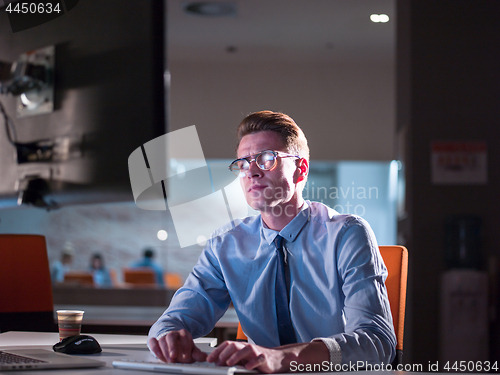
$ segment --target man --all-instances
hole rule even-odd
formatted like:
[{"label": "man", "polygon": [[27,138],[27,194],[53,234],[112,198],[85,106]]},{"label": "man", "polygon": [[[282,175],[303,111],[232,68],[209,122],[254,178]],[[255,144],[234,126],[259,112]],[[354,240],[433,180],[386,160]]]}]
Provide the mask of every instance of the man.
[{"label": "man", "polygon": [[146,248],[143,253],[143,258],[130,264],[130,268],[150,268],[154,271],[155,275],[156,283],[161,286],[165,286],[163,275],[163,268],[159,264],[154,261],[154,251],[150,248]]},{"label": "man", "polygon": [[51,271],[51,278],[53,283],[63,283],[66,273],[70,272],[74,257],[75,253],[75,249],[73,244],[67,240],[64,245],[63,249],[61,253],[61,260],[57,260],[53,263]]},{"label": "man", "polygon": [[[237,158],[229,168],[238,172],[247,203],[261,214],[246,218],[233,228],[225,227],[210,239],[184,286],[176,293],[169,307],[150,330],[149,346],[158,358],[167,362],[207,361],[230,366],[237,364],[266,373],[290,371],[302,364],[347,364],[362,361],[373,364],[391,362],[394,357],[396,342],[385,285],[386,272],[373,232],[364,220],[352,215],[342,215],[320,203],[303,201],[302,193],[309,171],[309,151],[304,134],[291,118],[281,113],[262,111],[248,115],[238,127]],[[249,343],[227,341],[219,345],[208,357],[194,346],[192,338],[207,335],[232,301],[244,332],[249,338]],[[287,289],[284,295],[278,290],[283,281],[283,275]],[[288,310],[284,314],[281,303],[284,299]]]}]

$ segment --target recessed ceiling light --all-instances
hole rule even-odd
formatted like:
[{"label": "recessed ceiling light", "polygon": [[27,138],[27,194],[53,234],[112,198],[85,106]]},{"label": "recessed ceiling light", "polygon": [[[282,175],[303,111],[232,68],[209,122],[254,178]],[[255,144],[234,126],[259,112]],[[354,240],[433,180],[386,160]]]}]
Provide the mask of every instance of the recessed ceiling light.
[{"label": "recessed ceiling light", "polygon": [[389,16],[385,14],[373,14],[369,17],[372,22],[379,23],[385,23],[389,21]]},{"label": "recessed ceiling light", "polygon": [[205,2],[189,2],[184,5],[184,9],[187,13],[195,15],[207,16],[218,17],[226,17],[235,16],[237,12],[237,8],[236,3],[232,2],[213,2],[207,1]]}]

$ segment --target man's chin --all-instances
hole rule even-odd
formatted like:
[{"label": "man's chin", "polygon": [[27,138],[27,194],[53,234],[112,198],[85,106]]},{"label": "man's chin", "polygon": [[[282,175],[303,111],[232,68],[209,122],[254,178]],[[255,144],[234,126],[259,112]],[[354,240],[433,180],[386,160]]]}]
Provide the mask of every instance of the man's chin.
[{"label": "man's chin", "polygon": [[255,200],[249,199],[251,200],[247,200],[248,205],[254,210],[259,211],[259,212],[266,211],[266,209],[268,206],[266,203],[259,200]]}]

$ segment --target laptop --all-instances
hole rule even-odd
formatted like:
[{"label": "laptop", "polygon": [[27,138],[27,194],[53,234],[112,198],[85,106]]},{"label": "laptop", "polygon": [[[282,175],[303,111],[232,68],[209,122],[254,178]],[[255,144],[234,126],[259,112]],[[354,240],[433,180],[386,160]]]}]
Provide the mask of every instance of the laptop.
[{"label": "laptop", "polygon": [[4,350],[0,349],[0,371],[31,370],[54,369],[88,368],[105,366],[105,362],[78,356],[71,356],[66,354],[58,353],[49,350],[39,349],[26,349]]},{"label": "laptop", "polygon": [[259,373],[255,370],[249,370],[241,366],[218,366],[213,363],[205,362],[198,362],[186,364],[178,363],[167,363],[156,360],[149,361],[131,360],[124,359],[113,361],[113,367],[120,369],[124,369],[148,371],[163,373],[180,374],[205,375],[222,375],[245,374],[252,374]]}]

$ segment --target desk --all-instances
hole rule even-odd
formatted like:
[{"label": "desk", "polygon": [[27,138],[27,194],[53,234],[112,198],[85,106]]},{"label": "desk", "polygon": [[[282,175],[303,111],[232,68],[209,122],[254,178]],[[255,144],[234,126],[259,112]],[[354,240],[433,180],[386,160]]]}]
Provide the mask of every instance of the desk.
[{"label": "desk", "polygon": [[175,290],[156,287],[140,288],[142,287],[128,288],[97,288],[86,286],[77,286],[71,285],[59,284],[53,286],[53,294],[54,304],[87,305],[111,305],[155,306],[164,307],[169,305]]},{"label": "desk", "polygon": [[[9,372],[9,374],[28,375],[46,374],[73,375],[79,375],[95,373],[102,375],[114,374],[131,375],[135,373],[134,371],[114,369],[112,365],[113,360],[121,359],[127,357],[142,360],[149,360],[154,359],[146,345],[147,340],[147,336],[129,335],[90,334],[100,343],[103,351],[99,354],[85,355],[89,358],[92,358],[106,362],[106,366],[101,368],[89,369],[55,370],[31,371],[15,371]],[[52,345],[59,341],[59,333],[31,332],[6,332],[0,334],[0,349],[11,349],[36,348],[52,350]],[[201,338],[195,340],[197,346],[202,350],[206,352],[212,351],[216,343],[216,339],[212,338]],[[148,374],[148,372],[142,372],[141,373]]]},{"label": "desk", "polygon": [[[44,346],[53,345],[59,341],[59,333],[55,332],[20,332],[9,331],[0,334],[0,348],[19,346],[25,347]],[[147,341],[147,336],[127,335],[112,335],[92,334],[100,344],[131,344],[146,345]]]}]

